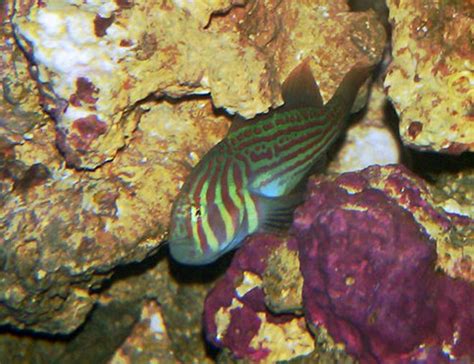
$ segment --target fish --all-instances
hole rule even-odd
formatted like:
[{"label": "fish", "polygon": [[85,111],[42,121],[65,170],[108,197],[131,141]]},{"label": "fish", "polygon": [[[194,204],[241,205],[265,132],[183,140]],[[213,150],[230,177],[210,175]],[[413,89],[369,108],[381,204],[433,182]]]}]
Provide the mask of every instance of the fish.
[{"label": "fish", "polygon": [[330,100],[325,105],[309,64],[309,60],[304,60],[291,72],[282,85],[282,97],[285,105],[246,121],[237,117],[224,139],[209,150],[191,171],[172,206],[168,241],[170,256],[179,263],[187,265],[204,265],[212,263],[228,252],[239,247],[246,237],[258,231],[273,231],[289,224],[294,210],[303,200],[304,187],[310,174],[325,163],[327,151],[344,130],[359,89],[370,76],[374,66],[356,64],[345,76]]}]

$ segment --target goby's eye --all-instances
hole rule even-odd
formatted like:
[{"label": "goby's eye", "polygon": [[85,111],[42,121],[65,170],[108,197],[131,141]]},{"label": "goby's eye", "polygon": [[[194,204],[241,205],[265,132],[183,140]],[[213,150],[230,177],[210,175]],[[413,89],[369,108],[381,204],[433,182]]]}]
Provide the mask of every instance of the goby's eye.
[{"label": "goby's eye", "polygon": [[191,208],[191,212],[192,216],[196,219],[200,219],[202,214],[201,207],[199,206],[192,206]]}]

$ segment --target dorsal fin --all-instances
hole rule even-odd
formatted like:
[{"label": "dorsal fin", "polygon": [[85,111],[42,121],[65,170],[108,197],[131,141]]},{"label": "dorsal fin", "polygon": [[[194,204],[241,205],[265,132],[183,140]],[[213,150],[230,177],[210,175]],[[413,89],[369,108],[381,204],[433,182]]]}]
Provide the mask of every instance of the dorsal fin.
[{"label": "dorsal fin", "polygon": [[362,63],[358,63],[345,75],[331,99],[326,104],[327,109],[336,108],[348,114],[350,112],[359,90],[369,77],[375,68],[375,65],[367,65]]},{"label": "dorsal fin", "polygon": [[[282,95],[285,103],[283,107],[285,109],[297,107],[323,107],[323,100],[320,93],[319,88],[314,78],[309,63],[310,59],[308,56],[290,73],[282,85]],[[257,115],[249,121],[237,114],[234,118],[228,133],[232,133],[246,126],[257,123],[261,119],[266,118],[270,115],[267,113]],[[270,109],[269,113],[274,112],[275,109]]]},{"label": "dorsal fin", "polygon": [[291,72],[282,85],[282,95],[285,103],[285,107],[323,107],[323,100],[320,93],[319,88],[314,78],[309,64],[310,58],[308,57],[298,66]]}]

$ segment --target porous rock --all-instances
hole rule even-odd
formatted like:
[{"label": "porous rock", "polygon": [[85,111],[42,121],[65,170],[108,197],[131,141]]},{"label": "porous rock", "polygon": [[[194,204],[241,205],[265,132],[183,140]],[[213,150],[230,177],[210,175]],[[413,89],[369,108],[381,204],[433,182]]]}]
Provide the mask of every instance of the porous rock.
[{"label": "porous rock", "polygon": [[[153,94],[177,97],[193,94],[211,94],[215,106],[248,117],[282,104],[278,84],[304,56],[317,53],[321,60],[317,73],[332,75],[334,67],[329,67],[336,56],[341,56],[348,68],[358,61],[372,62],[379,59],[385,39],[384,31],[373,13],[349,13],[343,0],[330,5],[323,1],[314,8],[305,3],[251,2],[245,7],[240,7],[245,2],[228,0],[204,4],[168,3],[164,1],[153,3],[144,1],[71,4],[67,1],[45,2],[14,18],[15,37],[30,60],[45,102],[44,107],[55,118],[57,143],[69,164],[78,168],[93,169],[114,158],[118,150],[126,145],[139,120],[128,117],[130,106]],[[339,54],[328,55],[327,42],[346,45],[335,49]],[[342,75],[348,71],[339,66],[336,73]],[[275,72],[278,66],[284,72]],[[211,16],[223,13],[228,16]]]},{"label": "porous rock", "polygon": [[314,179],[309,184],[309,198],[295,214],[293,236],[298,241],[302,274],[304,278],[303,301],[308,322],[312,325],[325,327],[336,342],[343,342],[348,353],[365,362],[391,361],[410,362],[429,357],[433,360],[444,361],[451,359],[472,360],[474,339],[471,328],[474,323],[474,311],[469,303],[474,297],[474,289],[469,282],[452,278],[435,270],[436,258],[436,236],[431,235],[430,223],[435,221],[446,230],[457,222],[444,213],[438,212],[422,196],[422,182],[400,167],[382,167],[375,166],[358,173],[346,173],[332,180]]},{"label": "porous rock", "polygon": [[[296,210],[292,227],[287,236],[256,234],[247,239],[236,253],[230,268],[207,297],[205,305],[205,328],[208,339],[216,346],[230,350],[235,357],[264,362],[282,359],[268,342],[279,340],[267,332],[263,341],[261,327],[270,322],[279,325],[300,318],[301,304],[315,341],[314,352],[302,351],[299,356],[309,358],[335,358],[344,351],[357,360],[370,363],[387,361],[412,362],[423,360],[446,362],[451,360],[470,361],[473,357],[474,338],[471,328],[474,323],[474,312],[470,303],[474,298],[472,282],[472,256],[464,255],[456,265],[459,270],[438,271],[437,243],[454,245],[452,232],[464,225],[469,218],[447,212],[435,204],[430,190],[422,180],[400,165],[376,166],[338,176],[313,177],[309,183],[305,203]],[[300,290],[294,288],[303,280],[302,303]],[[465,252],[473,245],[468,243]],[[295,263],[294,256],[300,257]],[[264,281],[268,281],[266,291]]]},{"label": "porous rock", "polygon": [[[380,58],[386,40],[383,28],[372,12],[350,13],[345,1],[310,4],[303,2],[254,2],[220,1],[204,3],[120,1],[92,2],[49,1],[35,2],[16,2],[6,1],[0,13],[2,24],[1,91],[5,105],[0,116],[1,181],[0,188],[2,207],[0,214],[1,250],[0,323],[21,329],[51,333],[70,333],[82,324],[97,300],[95,293],[118,266],[138,261],[155,252],[166,235],[171,204],[190,169],[205,152],[225,136],[231,120],[213,107],[222,107],[229,112],[249,117],[281,104],[280,83],[300,61],[311,54],[313,71],[326,100],[350,68],[357,62],[374,63]],[[329,52],[328,43],[335,46]]]},{"label": "porous rock", "polygon": [[400,134],[405,144],[420,150],[439,151],[452,154],[458,154],[464,151],[474,151],[474,130],[472,117],[473,91],[472,59],[473,49],[472,38],[474,30],[472,18],[472,2],[450,2],[398,0],[391,0],[387,2],[389,9],[389,19],[392,26],[392,59],[385,82],[388,94],[400,118]]},{"label": "porous rock", "polygon": [[[283,360],[287,360],[310,354],[314,349],[314,342],[308,331],[303,317],[292,314],[274,314],[265,304],[265,294],[263,288],[262,280],[268,265],[269,258],[273,250],[295,250],[285,246],[286,242],[285,238],[262,234],[253,237],[248,240],[243,248],[238,251],[225,275],[215,286],[206,298],[204,314],[204,322],[207,339],[217,347],[229,349],[235,357],[258,362],[270,363]],[[288,271],[292,270],[297,274],[298,266],[291,266],[292,258],[286,261]]]}]

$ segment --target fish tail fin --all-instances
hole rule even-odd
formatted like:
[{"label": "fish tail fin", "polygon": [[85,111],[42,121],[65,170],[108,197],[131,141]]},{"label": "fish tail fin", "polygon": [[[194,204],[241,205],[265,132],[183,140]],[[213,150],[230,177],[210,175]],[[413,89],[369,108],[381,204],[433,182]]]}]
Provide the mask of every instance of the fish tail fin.
[{"label": "fish tail fin", "polygon": [[342,106],[348,109],[344,111],[349,114],[356,98],[359,90],[369,77],[375,68],[375,65],[368,65],[360,63],[357,63],[345,76],[338,87],[332,98],[328,101],[327,106],[330,109],[333,104],[340,108]]},{"label": "fish tail fin", "polygon": [[309,63],[311,57],[307,57],[295,68],[291,72],[282,85],[282,95],[285,103],[285,107],[323,107],[323,100],[321,96],[319,88],[314,78]]}]

